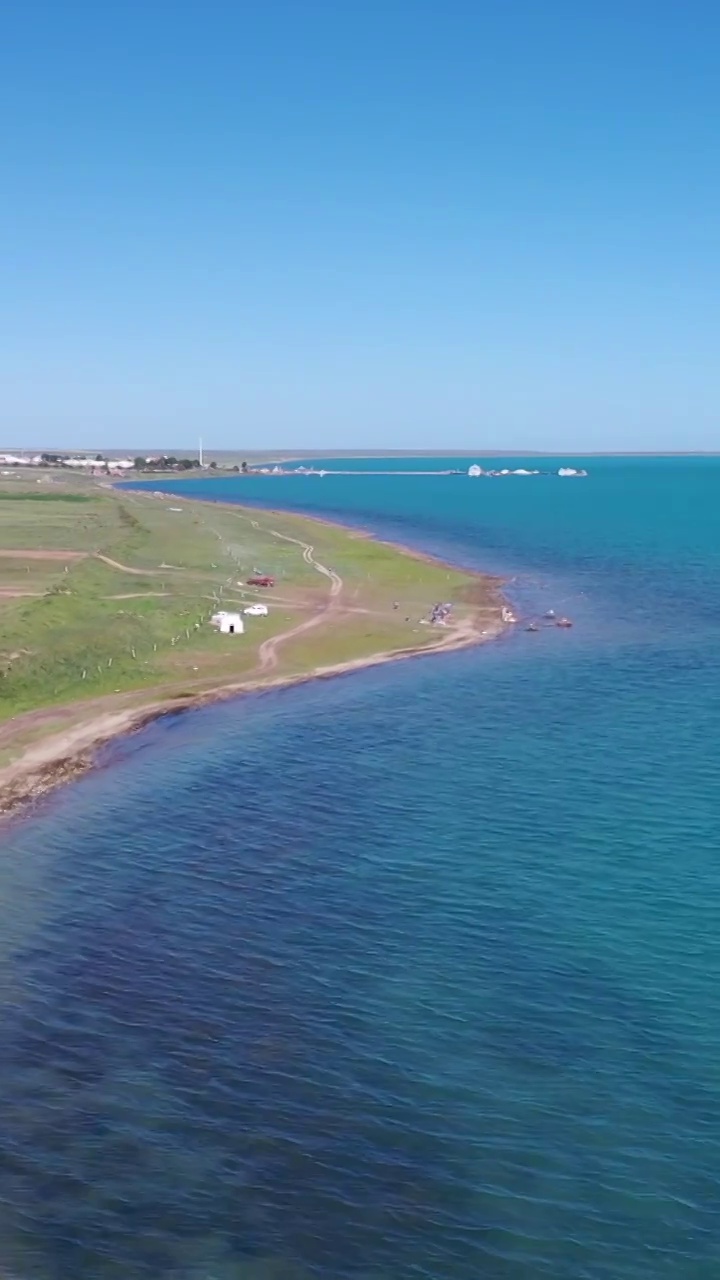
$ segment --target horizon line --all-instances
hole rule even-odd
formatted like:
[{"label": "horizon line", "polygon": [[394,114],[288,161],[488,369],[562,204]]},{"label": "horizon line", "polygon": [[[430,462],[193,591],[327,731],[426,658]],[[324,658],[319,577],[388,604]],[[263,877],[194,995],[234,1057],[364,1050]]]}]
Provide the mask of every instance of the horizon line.
[{"label": "horizon line", "polygon": [[[280,461],[280,454],[287,462],[299,457],[333,458],[432,457],[448,458],[457,457],[565,457],[720,457],[720,449],[648,450],[517,449],[376,449],[295,449],[270,446],[264,449],[211,448],[203,447],[203,456],[210,457],[217,455],[233,455],[251,457],[270,457]],[[0,445],[0,452],[32,453],[55,452],[86,454],[96,453],[117,454],[146,454],[154,452],[161,456],[174,456],[184,452],[197,453],[197,447],[179,446],[170,451],[126,446],[88,446],[71,448],[57,445],[31,446]]]}]

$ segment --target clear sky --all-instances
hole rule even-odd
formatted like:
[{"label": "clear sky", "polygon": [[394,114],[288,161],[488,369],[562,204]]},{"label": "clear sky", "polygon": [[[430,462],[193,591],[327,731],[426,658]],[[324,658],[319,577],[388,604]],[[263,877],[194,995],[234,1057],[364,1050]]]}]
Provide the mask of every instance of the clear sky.
[{"label": "clear sky", "polygon": [[720,92],[720,9],[714,0],[223,0],[8,0],[0,28],[0,106],[3,140],[0,164],[0,444],[178,447],[203,437],[214,448],[720,448]]}]

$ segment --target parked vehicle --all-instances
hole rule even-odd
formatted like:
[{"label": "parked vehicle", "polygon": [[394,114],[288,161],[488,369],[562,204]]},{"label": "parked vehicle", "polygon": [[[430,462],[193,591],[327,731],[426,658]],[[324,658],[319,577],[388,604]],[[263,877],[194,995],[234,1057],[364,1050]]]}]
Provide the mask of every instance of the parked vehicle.
[{"label": "parked vehicle", "polygon": [[261,576],[254,576],[247,579],[246,585],[267,588],[271,588],[275,586],[275,580],[271,576],[263,575]]}]

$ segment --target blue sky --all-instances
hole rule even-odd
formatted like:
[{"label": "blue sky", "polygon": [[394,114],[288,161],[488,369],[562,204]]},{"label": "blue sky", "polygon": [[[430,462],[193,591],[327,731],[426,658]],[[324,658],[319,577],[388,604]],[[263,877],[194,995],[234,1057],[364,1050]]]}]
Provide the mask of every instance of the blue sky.
[{"label": "blue sky", "polygon": [[0,443],[67,446],[188,446],[201,430],[208,447],[650,449],[719,448],[720,174],[718,163],[720,10],[700,0],[630,0],[583,4],[570,0],[193,0],[23,0],[5,11],[0,42],[0,106],[3,122]]}]

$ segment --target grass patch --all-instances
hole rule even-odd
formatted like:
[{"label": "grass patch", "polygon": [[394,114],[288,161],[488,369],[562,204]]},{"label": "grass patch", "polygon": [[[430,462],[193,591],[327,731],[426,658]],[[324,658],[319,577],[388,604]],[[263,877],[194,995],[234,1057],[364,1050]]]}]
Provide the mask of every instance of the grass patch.
[{"label": "grass patch", "polygon": [[35,502],[50,503],[54,502],[71,503],[86,503],[93,500],[88,496],[74,493],[60,494],[41,492],[27,492],[19,493],[7,491],[0,491],[0,502],[12,501],[17,502]]}]

